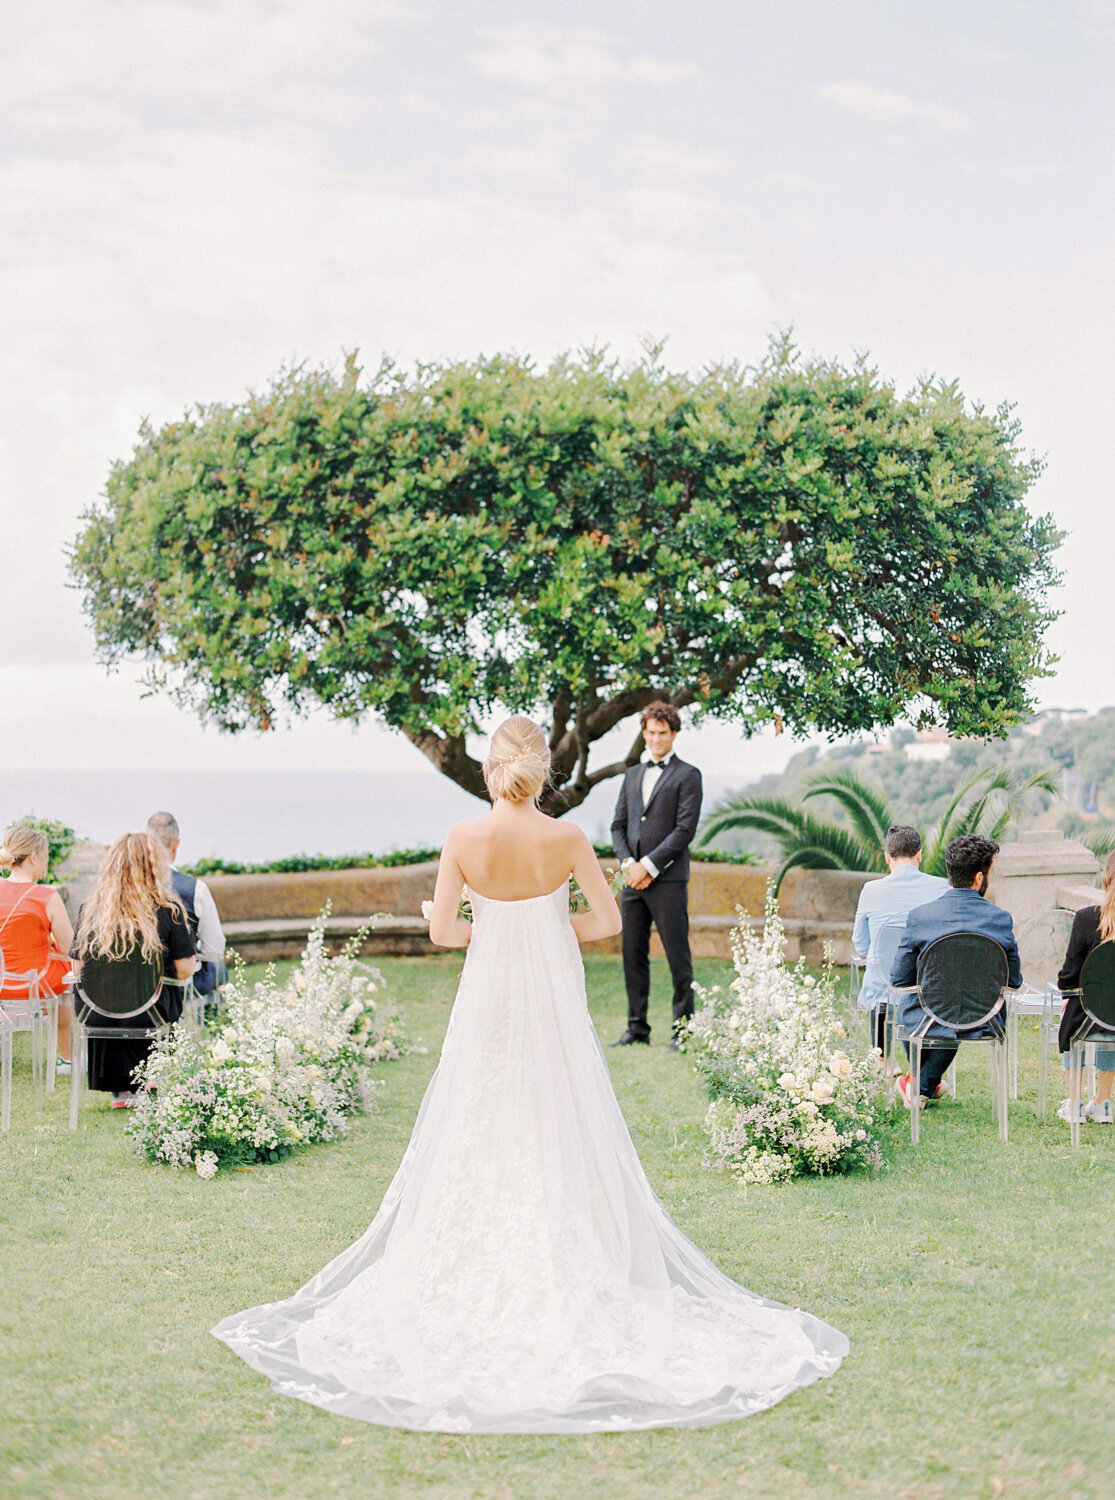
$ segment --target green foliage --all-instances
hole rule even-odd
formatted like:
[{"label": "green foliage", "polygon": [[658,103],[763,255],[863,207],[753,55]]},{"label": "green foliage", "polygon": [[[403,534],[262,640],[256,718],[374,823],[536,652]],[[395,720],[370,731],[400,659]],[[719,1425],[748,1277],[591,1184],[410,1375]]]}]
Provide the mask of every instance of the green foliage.
[{"label": "green foliage", "polygon": [[49,860],[47,878],[48,883],[56,871],[64,862],[77,840],[78,836],[74,829],[58,821],[40,818],[34,815],[28,815],[16,819],[11,826],[20,826],[36,829],[47,837],[49,845]]},{"label": "green foliage", "polygon": [[1058,795],[1057,774],[1048,768],[1026,777],[1013,769],[988,767],[973,774],[957,792],[926,840],[922,868],[928,873],[942,876],[946,874],[945,854],[948,845],[953,839],[967,835],[980,834],[995,839],[1001,839],[1012,822],[1016,821],[1033,800],[1032,793],[1054,796]]},{"label": "green foliage", "polygon": [[1115,851],[1115,828],[1106,827],[1088,830],[1079,835],[1080,839],[1096,856],[1099,860],[1104,861]]},{"label": "green foliage", "polygon": [[956,385],[923,381],[904,397],[867,365],[803,360],[784,337],[756,370],[729,364],[694,376],[666,371],[653,356],[627,369],[595,352],[539,370],[519,357],[425,366],[409,377],[388,363],[365,380],[352,357],[341,373],[295,369],[241,404],[200,407],[163,429],[143,428],[133,458],[112,468],[105,501],[87,512],[71,560],[105,662],[139,652],[150,661],[150,682],[225,729],[270,728],[281,709],[299,713],[323,706],[342,719],[373,713],[404,733],[449,777],[483,797],[479,763],[466,750],[465,734],[505,707],[547,719],[555,768],[546,808],[564,812],[639,755],[588,770],[591,745],[657,696],[740,725],[745,735],[770,722],[840,734],[911,717],[965,734],[1000,735],[1029,709],[1029,685],[1051,661],[1042,643],[1058,532],[1023,505],[1040,465],[1019,452],[1019,426],[1008,410],[969,409]]},{"label": "green foliage", "polygon": [[298,854],[267,862],[239,862],[207,857],[200,859],[188,867],[183,867],[185,873],[198,877],[225,874],[229,875],[275,873],[294,873],[369,868],[392,868],[433,861],[440,858],[440,849],[418,847],[413,849],[395,850],[383,855],[367,854],[354,854],[335,856]]},{"label": "green foliage", "polygon": [[[719,802],[704,821],[699,832],[705,857],[718,857],[707,849],[711,841],[745,829],[767,835],[779,844],[782,861],[773,883],[776,893],[788,871],[796,867],[881,872],[886,870],[882,846],[888,828],[899,821],[881,788],[863,782],[852,772],[830,772],[813,776],[800,790],[798,802],[768,794],[732,795]],[[989,766],[966,778],[930,832],[923,835],[923,869],[932,874],[945,875],[945,849],[954,838],[977,832],[999,840],[1038,795],[1055,796],[1058,791],[1056,772],[1048,769],[1025,775],[1004,767]],[[811,799],[827,797],[837,802],[853,826],[812,815],[800,805]]]},{"label": "green foliage", "polygon": [[[207,857],[183,867],[184,873],[199,877],[224,874],[228,875],[341,870],[367,868],[393,868],[438,860],[442,851],[438,848],[417,847],[412,849],[396,850],[383,855],[359,854],[334,856],[316,855],[292,855],[268,862],[247,863]],[[758,862],[753,853],[729,854],[693,851],[692,859],[752,866]],[[600,859],[616,858],[612,844],[594,844],[593,849]]]}]

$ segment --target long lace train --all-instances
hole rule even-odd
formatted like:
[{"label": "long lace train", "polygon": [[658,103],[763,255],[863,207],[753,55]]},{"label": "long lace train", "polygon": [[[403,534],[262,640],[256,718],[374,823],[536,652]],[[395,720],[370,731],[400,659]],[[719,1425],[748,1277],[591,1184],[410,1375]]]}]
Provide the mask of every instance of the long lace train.
[{"label": "long lace train", "polygon": [[434,1431],[565,1432],[701,1425],[745,1416],[836,1370],[849,1349],[845,1336],[814,1317],[762,1299],[726,1278],[671,1222],[648,1183],[625,1125],[587,1009],[583,969],[563,887],[545,898],[501,903],[473,894],[474,932],[438,1068],[429,1085],[403,1161],[366,1233],[290,1298],[228,1317],[212,1331],[282,1392],[339,1413],[386,1425]]}]

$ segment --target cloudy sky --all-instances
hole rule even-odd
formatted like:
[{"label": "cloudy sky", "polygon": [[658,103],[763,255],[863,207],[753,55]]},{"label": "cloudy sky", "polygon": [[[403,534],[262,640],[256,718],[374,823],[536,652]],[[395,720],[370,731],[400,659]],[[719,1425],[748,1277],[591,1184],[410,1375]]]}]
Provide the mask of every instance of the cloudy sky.
[{"label": "cloudy sky", "polygon": [[[863,349],[902,386],[926,370],[957,379],[974,400],[1016,402],[1028,445],[1049,458],[1033,502],[1065,527],[1058,676],[1039,688],[1044,703],[1096,707],[1115,700],[1109,660],[1115,549],[1109,456],[1115,339],[1112,312],[1112,76],[1115,6],[1106,0],[952,3],[947,0],[689,0],[689,4],[347,0],[42,0],[7,11],[0,46],[0,259],[5,283],[0,310],[0,765],[70,768],[144,767],[420,769],[421,756],[391,734],[312,723],[264,738],[225,739],[140,694],[135,670],[106,678],[66,577],[64,549],[114,459],[128,454],[141,416],[168,421],[194,401],[235,400],[291,360],[334,361],[355,346],[368,362],[525,350],[540,358],[594,341],[633,354],[644,336],[667,338],[666,360],[680,366],[759,356],[771,331],[791,324],[805,350],[848,358]],[[707,770],[758,772],[783,755],[783,745],[745,748],[722,729],[701,742]]]}]

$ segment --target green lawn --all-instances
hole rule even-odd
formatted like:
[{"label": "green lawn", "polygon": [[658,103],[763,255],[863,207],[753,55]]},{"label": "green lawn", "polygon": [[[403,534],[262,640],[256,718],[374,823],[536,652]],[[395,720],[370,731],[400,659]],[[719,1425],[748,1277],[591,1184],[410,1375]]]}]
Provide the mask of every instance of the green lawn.
[{"label": "green lawn", "polygon": [[[459,959],[384,961],[411,1032],[432,1050],[384,1067],[380,1113],[357,1121],[346,1141],[208,1183],[137,1161],[105,1096],[95,1096],[75,1136],[65,1128],[65,1093],[56,1093],[39,1119],[30,1112],[25,1037],[17,1039],[17,1100],[11,1133],[0,1140],[0,1198],[4,1275],[0,1312],[0,1490],[5,1497],[358,1497],[622,1497],[975,1496],[1108,1497],[1115,1494],[1115,1275],[1110,1247],[1115,1193],[1115,1131],[1089,1126],[1080,1152],[1070,1151],[1067,1126],[1037,1120],[1028,1057],[1006,1149],[992,1127],[983,1053],[962,1054],[959,1099],[928,1111],[916,1154],[898,1116],[883,1174],[749,1190],[702,1167],[704,1099],[684,1058],[665,1052],[666,981],[661,964],[655,970],[656,1046],[608,1053],[621,1101],[649,1175],[678,1224],[730,1274],[763,1294],[806,1307],[848,1333],[853,1351],[840,1373],[743,1422],[709,1429],[566,1437],[425,1436],[360,1424],[281,1397],[206,1332],[225,1313],[288,1294],[365,1228],[403,1150],[447,1020]],[[606,1041],[622,1028],[620,961],[596,956],[588,961],[594,1016]],[[707,981],[727,966],[699,965]]]}]

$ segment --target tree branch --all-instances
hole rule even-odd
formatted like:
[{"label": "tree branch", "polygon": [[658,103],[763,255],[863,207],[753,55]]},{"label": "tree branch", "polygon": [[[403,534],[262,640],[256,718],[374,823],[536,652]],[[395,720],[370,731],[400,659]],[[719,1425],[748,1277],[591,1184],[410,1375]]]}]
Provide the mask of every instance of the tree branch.
[{"label": "tree branch", "polygon": [[486,802],[490,801],[483,777],[481,763],[467,752],[464,735],[446,736],[433,731],[415,731],[404,729],[406,736],[431,762],[439,771],[471,794]]}]

